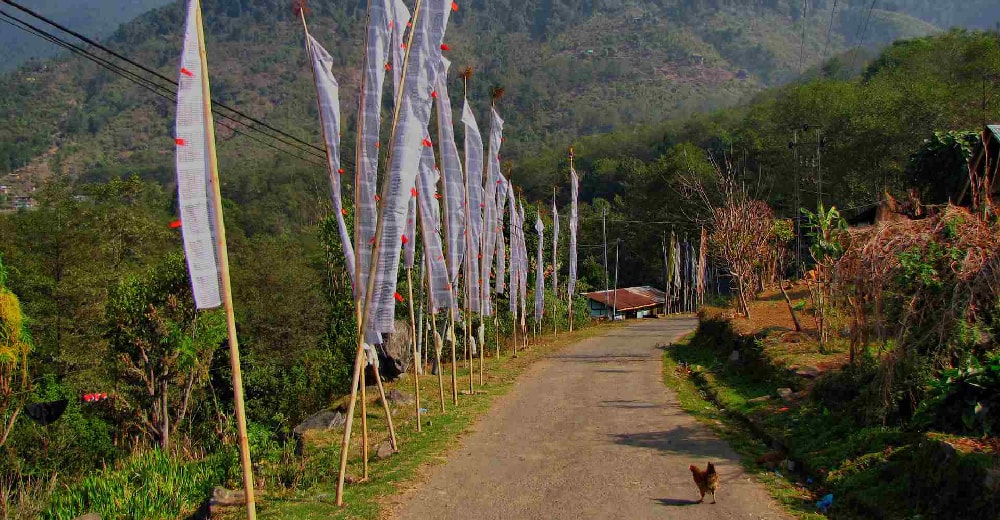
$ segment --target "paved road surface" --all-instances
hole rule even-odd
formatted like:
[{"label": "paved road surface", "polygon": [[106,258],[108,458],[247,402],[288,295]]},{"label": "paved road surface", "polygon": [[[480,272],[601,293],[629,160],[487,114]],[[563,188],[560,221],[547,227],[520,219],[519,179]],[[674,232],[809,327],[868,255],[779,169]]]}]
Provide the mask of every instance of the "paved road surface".
[{"label": "paved road surface", "polygon": [[[512,392],[495,403],[489,413],[449,456],[447,463],[431,469],[426,482],[399,500],[393,516],[398,519],[674,519],[787,519],[759,484],[750,481],[739,466],[737,455],[708,429],[680,409],[675,395],[662,384],[661,351],[655,345],[669,342],[692,330],[697,323],[691,317],[641,321],[571,346],[535,364],[522,375]],[[717,504],[697,504],[698,493],[687,466],[704,463],[715,461],[723,482]]]}]

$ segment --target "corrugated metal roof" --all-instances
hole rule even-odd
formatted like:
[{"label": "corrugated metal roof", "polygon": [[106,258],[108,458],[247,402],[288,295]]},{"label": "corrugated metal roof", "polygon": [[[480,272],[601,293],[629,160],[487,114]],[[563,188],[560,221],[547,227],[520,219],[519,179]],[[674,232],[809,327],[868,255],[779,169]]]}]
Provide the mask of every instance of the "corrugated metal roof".
[{"label": "corrugated metal roof", "polygon": [[641,286],[643,287],[624,288],[616,290],[604,291],[598,291],[584,294],[585,297],[610,307],[613,306],[619,311],[623,312],[638,309],[659,306],[665,304],[666,296],[664,292],[649,286]]},{"label": "corrugated metal roof", "polygon": [[1000,141],[1000,125],[987,125],[987,129],[993,134],[994,138]]}]

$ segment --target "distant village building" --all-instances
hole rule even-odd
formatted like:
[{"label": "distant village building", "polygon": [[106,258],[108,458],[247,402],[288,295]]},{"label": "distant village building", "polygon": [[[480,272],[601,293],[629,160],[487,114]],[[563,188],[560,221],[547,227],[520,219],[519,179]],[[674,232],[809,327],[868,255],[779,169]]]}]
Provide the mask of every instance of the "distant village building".
[{"label": "distant village building", "polygon": [[35,200],[29,196],[19,196],[14,198],[13,203],[13,208],[18,210],[25,209],[25,210],[34,208],[36,204]]},{"label": "distant village building", "polygon": [[598,319],[602,318],[607,319],[613,312],[615,320],[643,318],[659,314],[663,310],[667,295],[662,291],[649,286],[641,287],[623,288],[615,290],[590,292],[583,295],[589,302],[590,316]]}]

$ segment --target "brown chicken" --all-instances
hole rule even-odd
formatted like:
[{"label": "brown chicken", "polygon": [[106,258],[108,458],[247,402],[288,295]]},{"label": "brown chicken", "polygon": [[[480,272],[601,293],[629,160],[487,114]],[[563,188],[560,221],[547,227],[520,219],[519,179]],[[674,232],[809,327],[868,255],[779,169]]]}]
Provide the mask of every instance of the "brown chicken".
[{"label": "brown chicken", "polygon": [[701,498],[698,502],[703,502],[706,493],[711,492],[713,499],[712,503],[716,503],[716,492],[720,487],[720,480],[713,464],[709,462],[704,472],[694,465],[690,465],[689,468],[693,475],[694,480],[699,490]]}]

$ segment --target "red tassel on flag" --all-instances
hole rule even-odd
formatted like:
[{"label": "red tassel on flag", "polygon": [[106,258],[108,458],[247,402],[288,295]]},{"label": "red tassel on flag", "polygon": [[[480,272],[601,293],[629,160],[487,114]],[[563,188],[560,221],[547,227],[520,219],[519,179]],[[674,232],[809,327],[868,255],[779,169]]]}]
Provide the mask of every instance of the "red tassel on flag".
[{"label": "red tassel on flag", "polygon": [[376,194],[375,197],[374,196],[376,202],[380,202],[380,196]]},{"label": "red tassel on flag", "polygon": [[177,229],[182,227],[182,221],[179,219],[170,223],[169,226],[172,229]]},{"label": "red tassel on flag", "polygon": [[348,211],[346,209],[342,209],[341,211],[344,216],[348,215]]},{"label": "red tassel on flag", "polygon": [[425,138],[423,141],[423,146],[428,147],[432,147],[433,145],[432,141],[429,140],[431,139]]},{"label": "red tassel on flag", "polygon": [[390,71],[392,70],[392,66],[391,63],[387,62],[384,67],[386,71]]},{"label": "red tassel on flag", "polygon": [[416,189],[417,188],[411,188],[410,193],[411,191],[411,196],[416,197],[417,197],[418,193]]},{"label": "red tassel on flag", "polygon": [[194,77],[194,75],[191,71],[186,68],[181,68],[180,70],[181,74],[182,74],[188,77]]},{"label": "red tassel on flag", "polygon": [[441,48],[442,51],[449,51],[451,50],[449,45],[443,43],[440,48]]},{"label": "red tassel on flag", "polygon": [[345,172],[346,171],[342,168],[339,168],[337,173],[343,175]]},{"label": "red tassel on flag", "polygon": [[439,199],[438,200],[442,199],[442,198],[441,194],[437,193],[434,194],[435,199]]},{"label": "red tassel on flag", "polygon": [[459,6],[456,1],[455,3],[454,0],[451,5],[451,9],[456,12],[459,10]]},{"label": "red tassel on flag", "polygon": [[403,302],[404,300],[404,298],[397,292],[395,293],[394,294],[394,298],[399,302]]},{"label": "red tassel on flag", "polygon": [[186,142],[184,139],[180,138],[176,138],[175,140],[175,144],[178,146],[183,146],[187,143]]},{"label": "red tassel on flag", "polygon": [[437,99],[438,95],[436,91],[432,91],[431,96],[432,98]]},{"label": "red tassel on flag", "polygon": [[402,235],[402,244],[405,245],[410,241],[406,235]]}]

